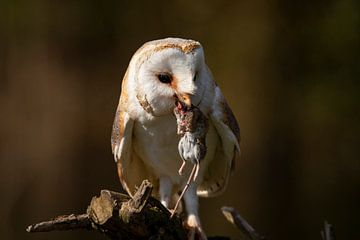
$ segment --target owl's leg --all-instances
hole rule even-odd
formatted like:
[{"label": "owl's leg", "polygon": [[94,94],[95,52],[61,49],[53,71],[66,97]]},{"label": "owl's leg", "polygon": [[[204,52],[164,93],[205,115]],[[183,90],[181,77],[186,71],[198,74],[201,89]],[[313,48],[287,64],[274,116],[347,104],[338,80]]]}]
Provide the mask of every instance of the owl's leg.
[{"label": "owl's leg", "polygon": [[163,205],[167,208],[169,208],[170,201],[172,197],[172,192],[173,184],[170,178],[166,176],[161,176],[159,180],[159,188],[160,200]]},{"label": "owl's leg", "polygon": [[[187,191],[185,192],[184,197],[185,204],[187,212],[187,218],[186,223],[190,230],[189,231],[189,235],[190,233],[189,239],[197,239],[206,240],[207,238],[201,226],[198,211],[198,198],[197,193],[196,191],[197,187],[195,183],[191,183]],[[199,237],[195,238],[195,236],[196,235]]]}]

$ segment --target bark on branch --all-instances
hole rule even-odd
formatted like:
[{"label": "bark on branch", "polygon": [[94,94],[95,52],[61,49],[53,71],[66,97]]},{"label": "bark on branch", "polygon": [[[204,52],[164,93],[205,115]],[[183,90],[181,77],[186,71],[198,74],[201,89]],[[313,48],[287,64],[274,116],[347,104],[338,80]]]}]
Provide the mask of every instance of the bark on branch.
[{"label": "bark on branch", "polygon": [[[86,213],[78,215],[74,214],[61,216],[51,220],[31,225],[26,228],[27,232],[43,232],[59,230],[69,230],[80,229],[95,230],[104,234],[110,239],[162,239],[177,240],[187,239],[187,230],[183,225],[181,220],[177,215],[170,219],[170,212],[157,200],[151,197],[152,186],[150,182],[145,179],[132,199],[127,195],[107,190],[102,190],[99,197],[93,197]],[[225,240],[230,238],[224,237],[210,237],[209,240]]]},{"label": "bark on branch", "polygon": [[320,231],[322,239],[325,240],[335,240],[336,238],[335,239],[335,234],[333,226],[326,221],[324,223],[324,229]]},{"label": "bark on branch", "polygon": [[255,230],[233,207],[225,207],[225,206],[221,208],[221,210],[226,219],[233,224],[239,229],[241,230],[244,235],[248,238],[252,240],[263,240],[267,239],[265,237],[258,234]]},{"label": "bark on branch", "polygon": [[[102,190],[99,197],[93,197],[86,213],[80,214],[63,215],[51,220],[34,224],[27,227],[27,232],[41,232],[70,230],[81,229],[94,230],[103,233],[110,239],[116,240],[139,239],[155,239],[178,240],[187,239],[188,234],[187,229],[183,226],[182,219],[176,215],[170,219],[171,213],[157,200],[151,197],[152,187],[150,181],[144,180],[132,199],[127,195],[107,190]],[[244,235],[245,239],[256,240],[264,240],[265,238],[256,232],[254,228],[232,207],[222,207],[222,211],[228,221],[235,225]],[[335,240],[335,236],[333,227],[325,221],[324,228],[321,234],[323,240]],[[208,237],[208,240],[230,240],[230,237]]]}]

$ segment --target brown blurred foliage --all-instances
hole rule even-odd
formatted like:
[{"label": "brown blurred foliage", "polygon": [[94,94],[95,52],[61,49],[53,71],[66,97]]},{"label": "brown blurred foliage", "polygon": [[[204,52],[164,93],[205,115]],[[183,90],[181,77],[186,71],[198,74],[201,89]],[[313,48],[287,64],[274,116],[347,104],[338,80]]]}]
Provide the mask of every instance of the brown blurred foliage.
[{"label": "brown blurred foliage", "polygon": [[201,213],[206,233],[240,237],[236,229],[224,221],[219,209],[223,205],[234,205],[257,230],[272,239],[320,239],[319,231],[325,219],[334,224],[338,239],[359,239],[360,166],[359,155],[360,117],[359,113],[360,93],[359,83],[360,67],[360,3],[355,0],[323,1],[266,1],[262,0],[218,1],[55,1],[35,0],[31,1],[3,0],[0,4],[0,173],[0,239],[105,239],[99,235],[86,232],[62,232],[31,235],[25,232],[25,225],[61,214],[84,211],[91,197],[104,188],[121,190],[110,149],[110,131],[120,91],[121,80],[131,56],[140,45],[149,40],[172,36],[196,39],[203,44],[208,64],[231,106],[241,126],[243,156],[237,164],[238,168],[226,193],[221,197],[201,200]]}]

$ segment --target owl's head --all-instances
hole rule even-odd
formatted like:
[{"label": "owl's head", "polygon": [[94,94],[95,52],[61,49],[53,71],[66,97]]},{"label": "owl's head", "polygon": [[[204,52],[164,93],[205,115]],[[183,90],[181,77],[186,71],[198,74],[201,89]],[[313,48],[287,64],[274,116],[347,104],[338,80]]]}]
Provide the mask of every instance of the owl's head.
[{"label": "owl's head", "polygon": [[205,96],[206,88],[211,80],[210,74],[205,63],[203,50],[201,44],[195,41],[176,38],[166,38],[145,43],[135,54],[132,59],[129,66],[129,78],[131,82],[131,86],[134,90],[137,100],[145,111],[155,116],[159,116],[167,114],[173,110],[176,99],[183,101],[186,105],[199,105]]}]

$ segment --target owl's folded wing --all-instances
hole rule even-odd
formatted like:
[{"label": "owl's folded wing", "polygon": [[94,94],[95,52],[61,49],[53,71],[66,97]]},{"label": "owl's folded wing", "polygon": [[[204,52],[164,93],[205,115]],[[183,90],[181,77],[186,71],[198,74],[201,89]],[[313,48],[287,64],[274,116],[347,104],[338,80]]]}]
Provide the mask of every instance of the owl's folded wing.
[{"label": "owl's folded wing", "polygon": [[210,117],[210,122],[214,125],[220,140],[216,148],[214,159],[210,162],[208,168],[206,169],[203,181],[198,188],[197,192],[199,196],[206,197],[215,196],[222,193],[226,188],[231,171],[234,170],[236,156],[240,154],[240,148],[239,144],[240,140],[240,130],[235,117],[218,87],[215,87],[215,96],[213,108]]},{"label": "owl's folded wing", "polygon": [[115,161],[117,165],[118,174],[122,185],[129,195],[132,196],[136,189],[140,185],[143,180],[149,177],[149,174],[140,158],[136,154],[133,150],[132,142],[134,121],[129,115],[122,106],[124,102],[120,100],[120,101],[113,124],[111,140],[112,152],[113,152]]}]

